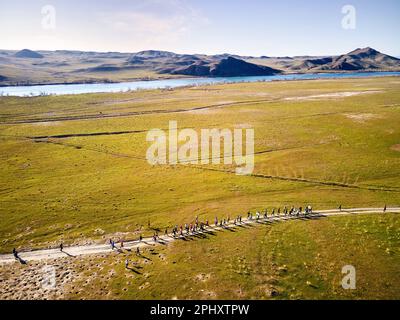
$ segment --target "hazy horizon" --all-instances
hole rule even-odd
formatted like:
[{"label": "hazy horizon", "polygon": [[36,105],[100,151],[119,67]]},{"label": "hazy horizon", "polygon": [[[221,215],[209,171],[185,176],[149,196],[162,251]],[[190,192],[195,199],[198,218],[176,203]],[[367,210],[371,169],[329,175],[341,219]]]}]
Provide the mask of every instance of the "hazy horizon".
[{"label": "hazy horizon", "polygon": [[[340,0],[327,1],[303,0],[288,0],[280,2],[258,0],[246,1],[242,0],[232,1],[222,0],[217,2],[209,0],[200,1],[188,0],[116,0],[111,3],[104,0],[83,2],[75,0],[32,1],[16,0],[0,3],[0,26],[3,50],[14,50],[29,49],[39,51],[50,51],[59,50],[132,53],[147,50],[158,50],[186,54],[205,54],[212,55],[225,53],[244,56],[317,56],[338,55],[347,53],[357,48],[371,47],[383,53],[400,57],[400,44],[397,39],[400,28],[400,2],[395,0],[385,0],[378,3],[372,0],[353,0],[349,2]],[[354,28],[347,29],[343,28],[342,21],[346,14],[342,10],[345,5],[354,6],[356,21]],[[43,27],[43,20],[52,12],[45,8],[49,5],[54,9],[54,28]]]}]

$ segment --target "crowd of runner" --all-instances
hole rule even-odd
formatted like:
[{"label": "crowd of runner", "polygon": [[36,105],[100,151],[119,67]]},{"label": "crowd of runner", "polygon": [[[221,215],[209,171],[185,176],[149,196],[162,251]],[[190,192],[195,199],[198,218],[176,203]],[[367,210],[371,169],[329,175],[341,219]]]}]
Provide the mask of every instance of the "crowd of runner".
[{"label": "crowd of runner", "polygon": [[[288,217],[298,217],[302,216],[306,217],[312,214],[313,212],[312,206],[309,205],[304,208],[302,207],[293,207],[289,208],[285,206],[282,210],[279,208],[274,208],[270,211],[267,209],[253,213],[249,211],[247,214],[247,222],[264,220],[265,221],[269,219]],[[165,237],[181,238],[192,235],[204,232],[213,228],[208,219],[203,222],[199,221],[199,217],[197,215],[194,222],[185,224],[180,226],[176,225],[172,228],[172,232],[170,235],[168,228],[166,228],[164,233]],[[233,224],[235,226],[246,222],[245,221],[242,215],[238,215],[233,219],[229,216],[222,219],[215,217],[214,222],[214,228],[226,228]],[[112,250],[121,251],[124,247],[124,240],[119,241],[120,247],[118,248],[115,241],[113,239],[109,239],[109,244]],[[153,242],[156,243],[162,241],[157,231],[155,231],[152,237]],[[12,253],[15,259],[21,261],[18,251],[14,248]],[[60,252],[63,252],[64,248],[62,242],[59,247]],[[143,242],[143,238],[140,234],[138,241],[139,243]],[[140,256],[140,250],[138,246],[136,249],[136,254]],[[385,204],[383,211],[384,213],[387,211],[387,207]],[[339,205],[338,210],[342,211],[342,205]],[[126,268],[130,262],[126,259]]]}]

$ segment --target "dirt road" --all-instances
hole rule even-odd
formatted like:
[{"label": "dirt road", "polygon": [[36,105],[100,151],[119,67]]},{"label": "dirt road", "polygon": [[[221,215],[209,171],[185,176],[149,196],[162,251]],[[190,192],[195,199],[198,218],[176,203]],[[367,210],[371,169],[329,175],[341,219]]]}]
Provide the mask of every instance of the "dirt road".
[{"label": "dirt road", "polygon": [[[108,243],[106,244],[100,244],[65,247],[62,253],[59,248],[39,250],[24,252],[19,253],[19,256],[24,262],[48,260],[66,257],[73,257],[87,255],[110,253],[114,251]],[[383,214],[383,208],[352,208],[354,209],[332,210],[322,210],[314,211],[313,214],[308,216],[308,218],[326,217],[359,214]],[[149,246],[153,246],[162,243],[167,244],[173,241],[180,239],[180,237],[175,238],[171,235],[160,236],[158,241],[156,242],[151,238],[145,238],[140,242],[138,241],[124,242],[124,249],[132,249],[136,250],[137,247],[141,248]],[[269,216],[269,218],[256,220],[254,217],[252,220],[243,219],[242,224],[255,224],[265,222],[280,221],[300,219],[304,219],[304,215],[296,216],[285,216],[282,215],[273,217]],[[12,254],[0,255],[0,264],[16,263],[17,261]],[[197,232],[197,234],[210,232],[211,231],[218,231],[236,226],[232,223],[231,223],[222,227],[210,227],[202,232]],[[400,213],[400,208],[387,208],[387,213]]]}]

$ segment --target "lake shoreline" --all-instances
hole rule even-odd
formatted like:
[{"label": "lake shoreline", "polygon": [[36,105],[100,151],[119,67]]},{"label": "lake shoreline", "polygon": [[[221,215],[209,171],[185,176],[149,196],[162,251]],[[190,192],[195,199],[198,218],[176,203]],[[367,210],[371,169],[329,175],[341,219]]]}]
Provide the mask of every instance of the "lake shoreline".
[{"label": "lake shoreline", "polygon": [[[0,82],[0,88],[14,88],[33,87],[42,86],[73,85],[78,85],[105,84],[117,84],[133,82],[147,82],[169,80],[177,80],[200,79],[216,79],[221,77],[199,77],[179,75],[180,76],[163,77],[157,78],[159,77],[150,78],[146,77],[140,78],[134,78],[124,81],[116,81],[104,79],[105,80],[88,80],[64,82],[48,82],[16,85],[2,84]],[[279,75],[283,76],[298,75],[308,75],[319,74],[323,75],[332,74],[343,74],[343,75],[356,73],[360,74],[367,73],[395,73],[400,72],[400,70],[384,70],[380,71],[366,70],[360,71],[336,71],[316,72],[318,73],[310,72],[297,72],[274,74],[264,77],[273,77]],[[245,77],[257,77],[255,76],[242,76]],[[238,78],[236,77],[225,77],[228,78]]]},{"label": "lake shoreline", "polygon": [[380,77],[400,77],[400,72],[390,71],[384,72],[353,72],[321,73],[298,73],[263,76],[229,77],[192,77],[152,80],[148,79],[128,82],[107,82],[64,84],[38,85],[26,86],[10,86],[0,87],[0,97],[8,96],[23,97],[51,96],[52,95],[71,95],[97,93],[117,93],[141,90],[152,90],[163,89],[167,90],[176,88],[202,86],[211,85],[241,83],[293,81],[320,80],[349,79],[371,78]]}]

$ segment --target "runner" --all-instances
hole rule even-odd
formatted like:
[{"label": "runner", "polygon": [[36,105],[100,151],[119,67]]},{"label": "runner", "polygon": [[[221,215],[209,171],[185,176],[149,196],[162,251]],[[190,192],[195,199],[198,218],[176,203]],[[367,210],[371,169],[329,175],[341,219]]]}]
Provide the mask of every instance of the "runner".
[{"label": "runner", "polygon": [[63,252],[63,244],[61,242],[60,247],[60,251]]},{"label": "runner", "polygon": [[141,234],[139,237],[139,242],[142,242],[143,239]]},{"label": "runner", "polygon": [[111,239],[109,239],[109,241],[112,251],[114,248],[114,241]]},{"label": "runner", "polygon": [[387,210],[387,205],[385,204],[383,211],[385,214]]},{"label": "runner", "polygon": [[342,211],[342,205],[340,203],[338,210],[339,208],[339,211]]},{"label": "runner", "polygon": [[129,267],[129,261],[127,258],[125,261],[125,268],[128,269]]},{"label": "runner", "polygon": [[16,249],[14,247],[13,249],[13,257],[14,255],[15,259],[19,259],[18,253]]}]

